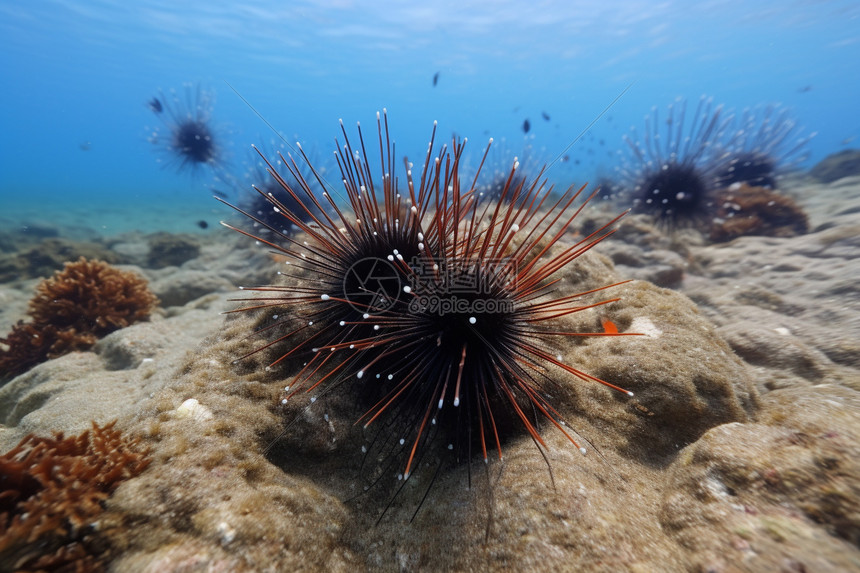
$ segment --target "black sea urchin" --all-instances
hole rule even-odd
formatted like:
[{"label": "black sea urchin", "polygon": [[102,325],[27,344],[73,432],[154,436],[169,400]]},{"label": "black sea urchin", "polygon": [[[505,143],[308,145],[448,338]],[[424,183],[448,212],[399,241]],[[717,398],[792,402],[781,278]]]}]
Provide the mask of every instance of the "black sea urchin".
[{"label": "black sea urchin", "polygon": [[[271,226],[266,237],[231,227],[286,256],[293,270],[287,285],[253,288],[266,294],[261,298],[240,299],[253,303],[234,312],[264,309],[277,312],[284,333],[250,353],[283,344],[269,368],[292,358],[304,357],[304,364],[287,387],[282,402],[298,394],[346,384],[356,385],[366,405],[358,422],[366,428],[385,428],[373,434],[370,446],[398,465],[399,478],[407,480],[432,442],[468,461],[479,450],[485,462],[494,447],[500,457],[506,433],[518,426],[528,433],[540,449],[546,446],[538,430],[539,419],[547,420],[584,452],[546,396],[550,365],[580,380],[598,382],[620,391],[626,391],[561,361],[550,349],[554,341],[584,336],[621,336],[614,328],[601,333],[571,332],[559,327],[553,320],[619,299],[582,303],[584,297],[616,285],[559,295],[560,271],[613,232],[611,228],[620,216],[573,244],[561,243],[570,225],[594,193],[574,206],[584,187],[553,197],[544,180],[518,181],[514,164],[498,202],[477,201],[476,178],[461,179],[460,166],[465,140],[435,150],[435,126],[420,174],[405,163],[405,187],[395,172],[394,147],[389,138],[387,115],[377,116],[381,173],[374,179],[360,127],[357,147],[353,147],[341,123],[344,142],[336,154],[350,210],[341,210],[326,191],[319,200],[328,201],[332,216],[323,207],[292,157],[283,163],[298,185],[295,189],[270,165],[270,173],[311,219],[310,223],[269,194],[264,196],[305,236],[286,234]],[[246,215],[263,226],[264,222],[245,211]]]},{"label": "black sea urchin", "polygon": [[745,183],[751,186],[775,189],[780,174],[808,158],[808,144],[814,134],[802,136],[802,131],[788,110],[777,105],[768,105],[748,109],[735,117],[725,148],[726,161],[715,174],[717,187],[726,188],[736,183]]},{"label": "black sea urchin", "polygon": [[[250,191],[243,189],[238,191],[240,208],[251,214],[263,223],[255,223],[255,232],[266,234],[273,228],[283,233],[291,233],[298,230],[270,200],[270,196],[276,198],[287,210],[307,223],[313,222],[313,217],[318,217],[322,214],[315,206],[309,205],[309,210],[298,204],[268,172],[270,165],[285,178],[288,185],[294,189],[300,189],[300,184],[284,167],[281,156],[286,146],[274,144],[260,148],[255,147],[251,155],[252,163],[247,175],[254,181],[254,186],[262,192]],[[300,168],[303,179],[312,189],[313,194],[318,198],[322,198],[323,186],[314,176],[307,164]],[[321,180],[326,176],[326,169],[317,168]]]},{"label": "black sea urchin", "polygon": [[[482,157],[483,161],[478,165],[477,194],[479,199],[487,199],[495,201],[501,200],[507,187],[515,187],[526,180],[532,174],[540,172],[541,168],[534,159],[534,149],[529,142],[524,143],[519,153],[515,155],[511,150],[513,146],[504,138],[497,142],[492,139],[490,151]],[[511,158],[519,165],[515,171],[513,180],[509,181]],[[508,201],[512,200],[509,193],[504,200]],[[468,172],[467,168],[462,171]]]},{"label": "black sea urchin", "polygon": [[167,133],[156,127],[150,134],[149,141],[158,147],[168,158],[166,164],[176,165],[179,171],[188,170],[196,175],[201,168],[206,167],[217,170],[223,159],[223,152],[212,124],[211,115],[214,103],[214,95],[198,86],[185,85],[183,98],[172,92],[169,97],[159,91],[159,96],[151,99],[148,106],[159,119]]},{"label": "black sea urchin", "polygon": [[659,225],[669,229],[694,225],[709,219],[713,200],[712,193],[716,186],[716,174],[724,164],[724,155],[720,154],[718,142],[727,128],[727,121],[721,118],[721,108],[713,108],[710,100],[703,98],[698,103],[687,132],[685,124],[686,100],[669,107],[664,130],[656,107],[645,119],[645,133],[640,141],[633,128],[631,136],[625,138],[634,156],[621,167],[621,176],[636,211],[651,215]]}]

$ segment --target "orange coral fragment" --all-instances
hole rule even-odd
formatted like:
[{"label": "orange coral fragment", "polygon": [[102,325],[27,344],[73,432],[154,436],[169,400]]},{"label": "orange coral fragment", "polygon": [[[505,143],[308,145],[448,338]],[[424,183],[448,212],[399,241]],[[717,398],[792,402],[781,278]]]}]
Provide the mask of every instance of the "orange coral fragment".
[{"label": "orange coral fragment", "polygon": [[610,334],[618,334],[618,329],[616,325],[611,321],[607,319],[603,319],[602,324],[605,333]]},{"label": "orange coral fragment", "polygon": [[93,535],[90,527],[104,510],[102,504],[122,482],[141,473],[151,461],[146,452],[137,451],[138,440],[124,438],[113,422],[101,428],[94,422],[91,430],[66,439],[61,432],[50,438],[28,435],[16,446],[0,457],[0,562],[13,564],[15,570],[74,569],[81,567],[89,571],[97,560],[85,550]]}]

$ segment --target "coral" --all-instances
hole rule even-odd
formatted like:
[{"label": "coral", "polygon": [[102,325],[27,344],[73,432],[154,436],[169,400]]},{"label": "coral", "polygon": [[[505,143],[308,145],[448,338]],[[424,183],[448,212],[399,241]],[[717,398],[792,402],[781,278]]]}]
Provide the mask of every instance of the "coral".
[{"label": "coral", "polygon": [[91,333],[79,332],[73,329],[59,329],[55,326],[50,324],[42,325],[29,322],[19,321],[13,328],[6,338],[0,338],[0,343],[9,346],[9,351],[0,351],[0,378],[11,377],[27,370],[33,366],[48,359],[60,356],[69,352],[85,350],[95,344],[97,337]]},{"label": "coral", "polygon": [[710,234],[710,240],[717,242],[728,241],[743,235],[758,235],[780,237],[794,236],[808,232],[809,225],[807,216],[797,203],[790,198],[776,193],[765,187],[752,187],[745,184],[741,184],[719,192],[717,211]]},{"label": "coral", "polygon": [[124,438],[113,422],[101,427],[93,423],[92,430],[66,439],[61,432],[50,438],[28,435],[16,446],[0,457],[0,562],[11,564],[15,570],[96,570],[100,568],[98,560],[89,550],[102,547],[105,541],[97,539],[105,533],[92,527],[103,510],[102,504],[122,482],[141,473],[151,463],[148,454],[138,448],[138,440]]},{"label": "coral", "polygon": [[99,337],[148,317],[157,300],[148,290],[146,281],[134,273],[122,271],[101,261],[91,261],[81,258],[75,262],[66,263],[64,269],[38,285],[35,297],[31,300],[28,312],[36,324],[51,324],[61,329],[73,328],[80,332],[89,332]]},{"label": "coral", "polygon": [[7,378],[27,370],[32,365],[71,351],[87,349],[95,343],[96,339],[116,330],[147,318],[158,300],[148,289],[146,281],[136,274],[119,270],[101,261],[89,261],[82,257],[76,262],[66,263],[65,268],[39,284],[27,311],[32,319],[31,323],[20,321],[6,338],[0,338],[0,343],[8,346],[8,350],[0,350],[0,378]]}]

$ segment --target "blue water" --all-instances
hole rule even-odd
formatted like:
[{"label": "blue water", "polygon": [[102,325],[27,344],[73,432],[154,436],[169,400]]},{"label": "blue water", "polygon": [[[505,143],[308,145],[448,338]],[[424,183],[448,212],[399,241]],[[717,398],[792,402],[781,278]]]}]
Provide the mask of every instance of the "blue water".
[{"label": "blue water", "polygon": [[[250,144],[274,137],[271,131],[228,86],[228,82],[292,143],[293,134],[325,156],[332,151],[340,117],[351,130],[357,120],[372,134],[377,110],[387,107],[399,154],[421,161],[433,121],[438,119],[440,139],[462,134],[476,152],[492,135],[514,153],[532,145],[541,162],[554,160],[625,88],[630,88],[552,170],[556,179],[583,183],[614,167],[624,134],[655,106],[664,107],[679,97],[695,101],[704,93],[731,109],[777,102],[789,107],[806,134],[816,132],[807,166],[849,145],[860,146],[860,73],[860,2],[769,1],[649,2],[635,0],[534,2],[487,1],[401,2],[304,1],[239,3],[231,2],[2,0],[0,8],[0,225],[19,225],[38,218],[59,224],[83,225],[108,234],[133,229],[174,228],[171,216],[185,222],[196,216],[218,216],[220,205],[211,199],[212,190],[224,185],[214,174],[181,172],[158,161],[165,158],[147,138],[159,121],[146,104],[152,97],[193,83],[216,94],[211,121],[223,149],[219,170],[241,182]],[[521,129],[526,118],[531,125],[527,137]]]}]

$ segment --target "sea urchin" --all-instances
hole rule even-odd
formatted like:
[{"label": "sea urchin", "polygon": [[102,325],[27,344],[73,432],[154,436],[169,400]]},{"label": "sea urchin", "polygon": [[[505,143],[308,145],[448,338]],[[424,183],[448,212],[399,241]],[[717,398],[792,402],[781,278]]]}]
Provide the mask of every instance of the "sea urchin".
[{"label": "sea urchin", "polygon": [[169,134],[163,134],[160,129],[153,129],[148,140],[166,154],[168,163],[177,165],[177,171],[190,170],[195,176],[202,167],[208,167],[219,173],[223,156],[223,152],[220,141],[214,130],[211,116],[214,105],[214,95],[198,86],[185,85],[183,99],[173,92],[169,97],[160,92],[158,97],[152,98],[148,106],[162,123]]},{"label": "sea urchin", "polygon": [[283,161],[299,188],[289,185],[270,163],[269,170],[298,207],[288,208],[273,195],[259,191],[301,234],[287,234],[248,213],[243,213],[270,231],[264,237],[227,225],[285,255],[292,270],[285,285],[251,288],[264,294],[233,313],[263,309],[276,312],[281,332],[268,325],[260,333],[283,332],[248,354],[281,345],[270,367],[304,355],[304,364],[286,388],[282,403],[296,395],[344,384],[356,385],[366,405],[357,424],[377,428],[370,445],[391,460],[399,460],[398,477],[406,481],[431,443],[438,443],[461,459],[471,459],[478,449],[486,462],[493,447],[502,457],[502,444],[512,428],[523,428],[541,449],[546,447],[538,429],[541,418],[548,421],[584,452],[544,392],[552,369],[632,394],[564,362],[550,349],[556,341],[585,336],[624,336],[611,327],[604,332],[575,332],[558,328],[557,318],[619,300],[614,298],[582,303],[584,297],[617,285],[558,295],[563,268],[611,234],[620,215],[594,232],[571,243],[563,240],[572,222],[595,193],[578,202],[585,186],[554,195],[541,176],[529,182],[517,177],[517,163],[512,166],[498,202],[478,201],[477,174],[469,180],[460,179],[460,166],[465,140],[435,149],[435,124],[421,173],[405,161],[405,188],[396,174],[387,116],[377,114],[380,173],[375,180],[359,125],[357,146],[353,148],[341,121],[344,142],[336,154],[349,207],[346,211],[325,192],[318,198],[292,157]]},{"label": "sea urchin", "polygon": [[720,138],[727,128],[727,121],[721,118],[721,108],[713,108],[710,100],[702,98],[695,109],[688,131],[685,124],[686,100],[670,106],[666,117],[664,131],[657,108],[645,120],[645,133],[640,141],[633,130],[632,136],[625,138],[632,152],[632,159],[621,168],[621,177],[631,196],[634,210],[651,215],[659,226],[670,229],[694,225],[709,219],[713,200],[712,194],[716,187],[716,173],[724,167],[725,159],[718,152]]}]

